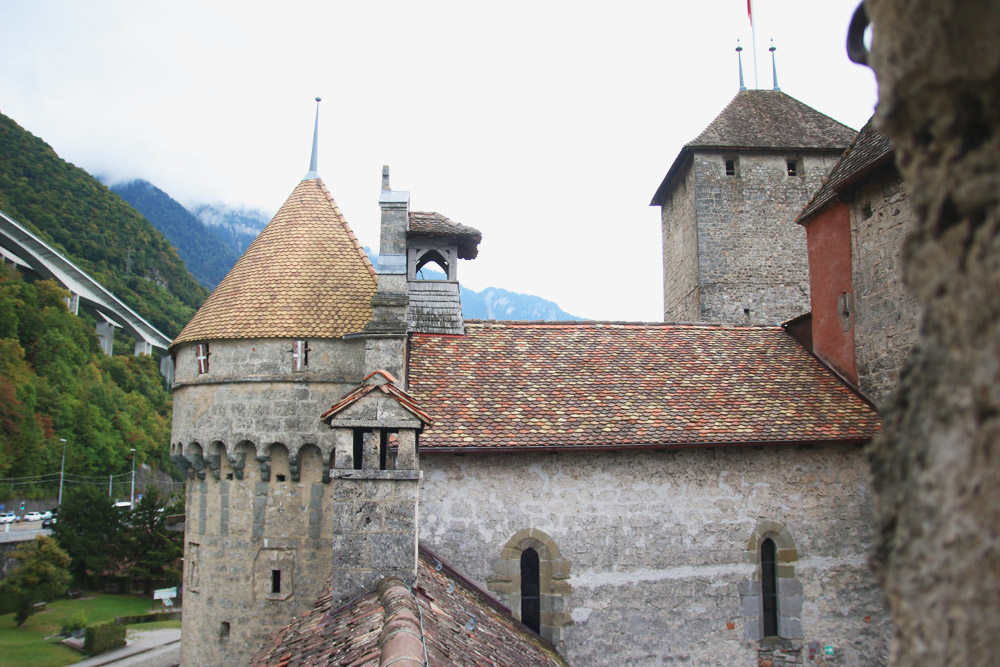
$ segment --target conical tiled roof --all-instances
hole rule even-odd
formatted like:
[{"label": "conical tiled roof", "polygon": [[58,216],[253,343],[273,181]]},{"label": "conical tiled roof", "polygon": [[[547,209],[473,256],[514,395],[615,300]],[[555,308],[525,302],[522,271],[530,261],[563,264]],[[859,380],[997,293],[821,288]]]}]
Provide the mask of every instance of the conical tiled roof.
[{"label": "conical tiled roof", "polygon": [[376,273],[351,229],[320,178],[301,181],[274,217],[181,332],[171,346],[190,341],[242,338],[333,338],[361,330],[373,315],[370,300],[377,288]]}]

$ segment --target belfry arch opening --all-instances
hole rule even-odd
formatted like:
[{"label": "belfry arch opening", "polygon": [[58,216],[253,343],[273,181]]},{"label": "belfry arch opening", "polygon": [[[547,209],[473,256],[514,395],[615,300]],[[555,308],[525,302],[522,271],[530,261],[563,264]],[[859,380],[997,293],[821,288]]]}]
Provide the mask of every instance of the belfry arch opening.
[{"label": "belfry arch opening", "polygon": [[[415,278],[418,280],[438,280],[447,279],[450,275],[450,266],[448,260],[436,249],[430,249],[418,254],[414,268],[415,272]],[[435,274],[436,271],[444,274],[443,278]]]}]

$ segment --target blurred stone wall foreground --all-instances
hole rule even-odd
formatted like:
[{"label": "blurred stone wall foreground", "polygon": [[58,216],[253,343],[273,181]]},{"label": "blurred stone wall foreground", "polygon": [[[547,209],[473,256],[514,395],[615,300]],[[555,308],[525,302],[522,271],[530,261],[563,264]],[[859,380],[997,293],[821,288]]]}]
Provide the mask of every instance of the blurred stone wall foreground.
[{"label": "blurred stone wall foreground", "polygon": [[904,274],[910,288],[925,310],[920,338],[887,412],[885,433],[872,447],[871,460],[880,515],[881,545],[875,559],[897,629],[892,665],[995,665],[1000,647],[1000,200],[1000,3],[977,0],[867,0],[866,7],[874,28],[870,62],[878,77],[880,97],[878,117],[882,131],[893,140],[918,223],[906,250]]}]

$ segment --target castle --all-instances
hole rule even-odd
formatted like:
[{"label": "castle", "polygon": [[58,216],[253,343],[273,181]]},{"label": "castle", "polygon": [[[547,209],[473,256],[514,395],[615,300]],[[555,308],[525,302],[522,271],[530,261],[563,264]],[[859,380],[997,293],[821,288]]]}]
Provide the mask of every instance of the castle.
[{"label": "castle", "polygon": [[[369,263],[313,164],[277,214],[171,346],[176,369],[171,453],[188,475],[182,657],[183,664],[255,663],[405,659],[436,664],[480,660],[503,664],[755,664],[759,661],[852,665],[884,664],[892,631],[866,560],[875,535],[862,446],[879,431],[879,415],[860,394],[781,327],[755,323],[804,311],[804,261],[776,256],[806,252],[803,234],[793,221],[849,139],[842,126],[777,91],[741,91],[720,117],[730,129],[743,117],[778,126],[792,108],[808,138],[802,145],[736,146],[732,137],[686,145],[653,200],[663,207],[665,263],[680,267],[685,292],[666,307],[691,324],[563,323],[462,321],[456,260],[476,257],[480,234],[441,215],[410,212],[408,193],[391,189],[384,170],[378,271]],[[765,221],[798,240],[784,244],[765,236],[767,254],[777,257],[755,293],[717,273]],[[747,225],[730,217],[766,195],[771,184],[782,207]],[[423,620],[406,631],[421,641],[407,654],[390,647],[400,615]],[[442,281],[420,281],[417,271],[431,262],[447,275]],[[752,262],[723,268],[753,285]],[[710,221],[702,215],[709,198],[716,212]],[[511,609],[516,624],[489,596]],[[669,260],[687,248],[688,260]]]}]

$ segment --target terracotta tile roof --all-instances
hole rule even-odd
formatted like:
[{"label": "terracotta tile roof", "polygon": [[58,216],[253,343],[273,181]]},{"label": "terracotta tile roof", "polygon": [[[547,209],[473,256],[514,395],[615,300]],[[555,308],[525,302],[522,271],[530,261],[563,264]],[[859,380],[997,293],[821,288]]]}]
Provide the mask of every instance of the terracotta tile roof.
[{"label": "terracotta tile roof", "polygon": [[413,399],[409,394],[396,386],[396,379],[389,372],[382,370],[371,372],[365,379],[362,384],[348,393],[329,409],[321,415],[320,419],[328,424],[337,414],[358,401],[372,391],[380,391],[396,400],[400,405],[427,425],[431,424],[433,420]]},{"label": "terracotta tile roof", "polygon": [[300,182],[274,217],[185,327],[172,344],[209,339],[282,337],[295,338],[333,338],[361,330],[373,315],[370,300],[376,290],[376,272],[321,179],[311,179]]},{"label": "terracotta tile roof", "polygon": [[873,116],[861,130],[840,160],[834,167],[822,186],[796,220],[801,224],[808,223],[808,219],[864,177],[893,160],[894,150],[892,142],[875,128]]},{"label": "terracotta tile roof", "polygon": [[[566,664],[547,642],[516,621],[501,605],[421,547],[417,582],[412,594],[396,579],[383,580],[375,591],[358,598],[341,609],[331,610],[330,594],[322,595],[314,608],[278,632],[249,664],[265,666],[306,665],[378,665],[400,648],[390,644],[400,638],[390,632],[390,626],[412,637],[414,632],[420,633],[430,665],[561,666]],[[406,646],[399,656],[412,652],[415,646]],[[417,623],[413,625],[411,616],[416,611]],[[410,664],[405,658],[396,664]]]},{"label": "terracotta tile roof", "polygon": [[673,180],[694,149],[802,150],[843,151],[854,138],[856,131],[780,91],[749,90],[739,92],[701,134],[683,147],[654,195],[650,205],[661,205]]},{"label": "terracotta tile roof", "polygon": [[453,221],[439,213],[433,212],[411,212],[408,233],[432,236],[446,236],[453,237],[458,245],[459,259],[475,259],[478,253],[478,246],[482,238],[481,232],[476,229]]},{"label": "terracotta tile roof", "polygon": [[409,363],[409,391],[416,401],[433,406],[435,426],[424,431],[420,441],[421,452],[481,449],[655,447],[868,440],[881,428],[877,413],[779,327],[664,324],[467,322],[465,336],[413,335]]}]

